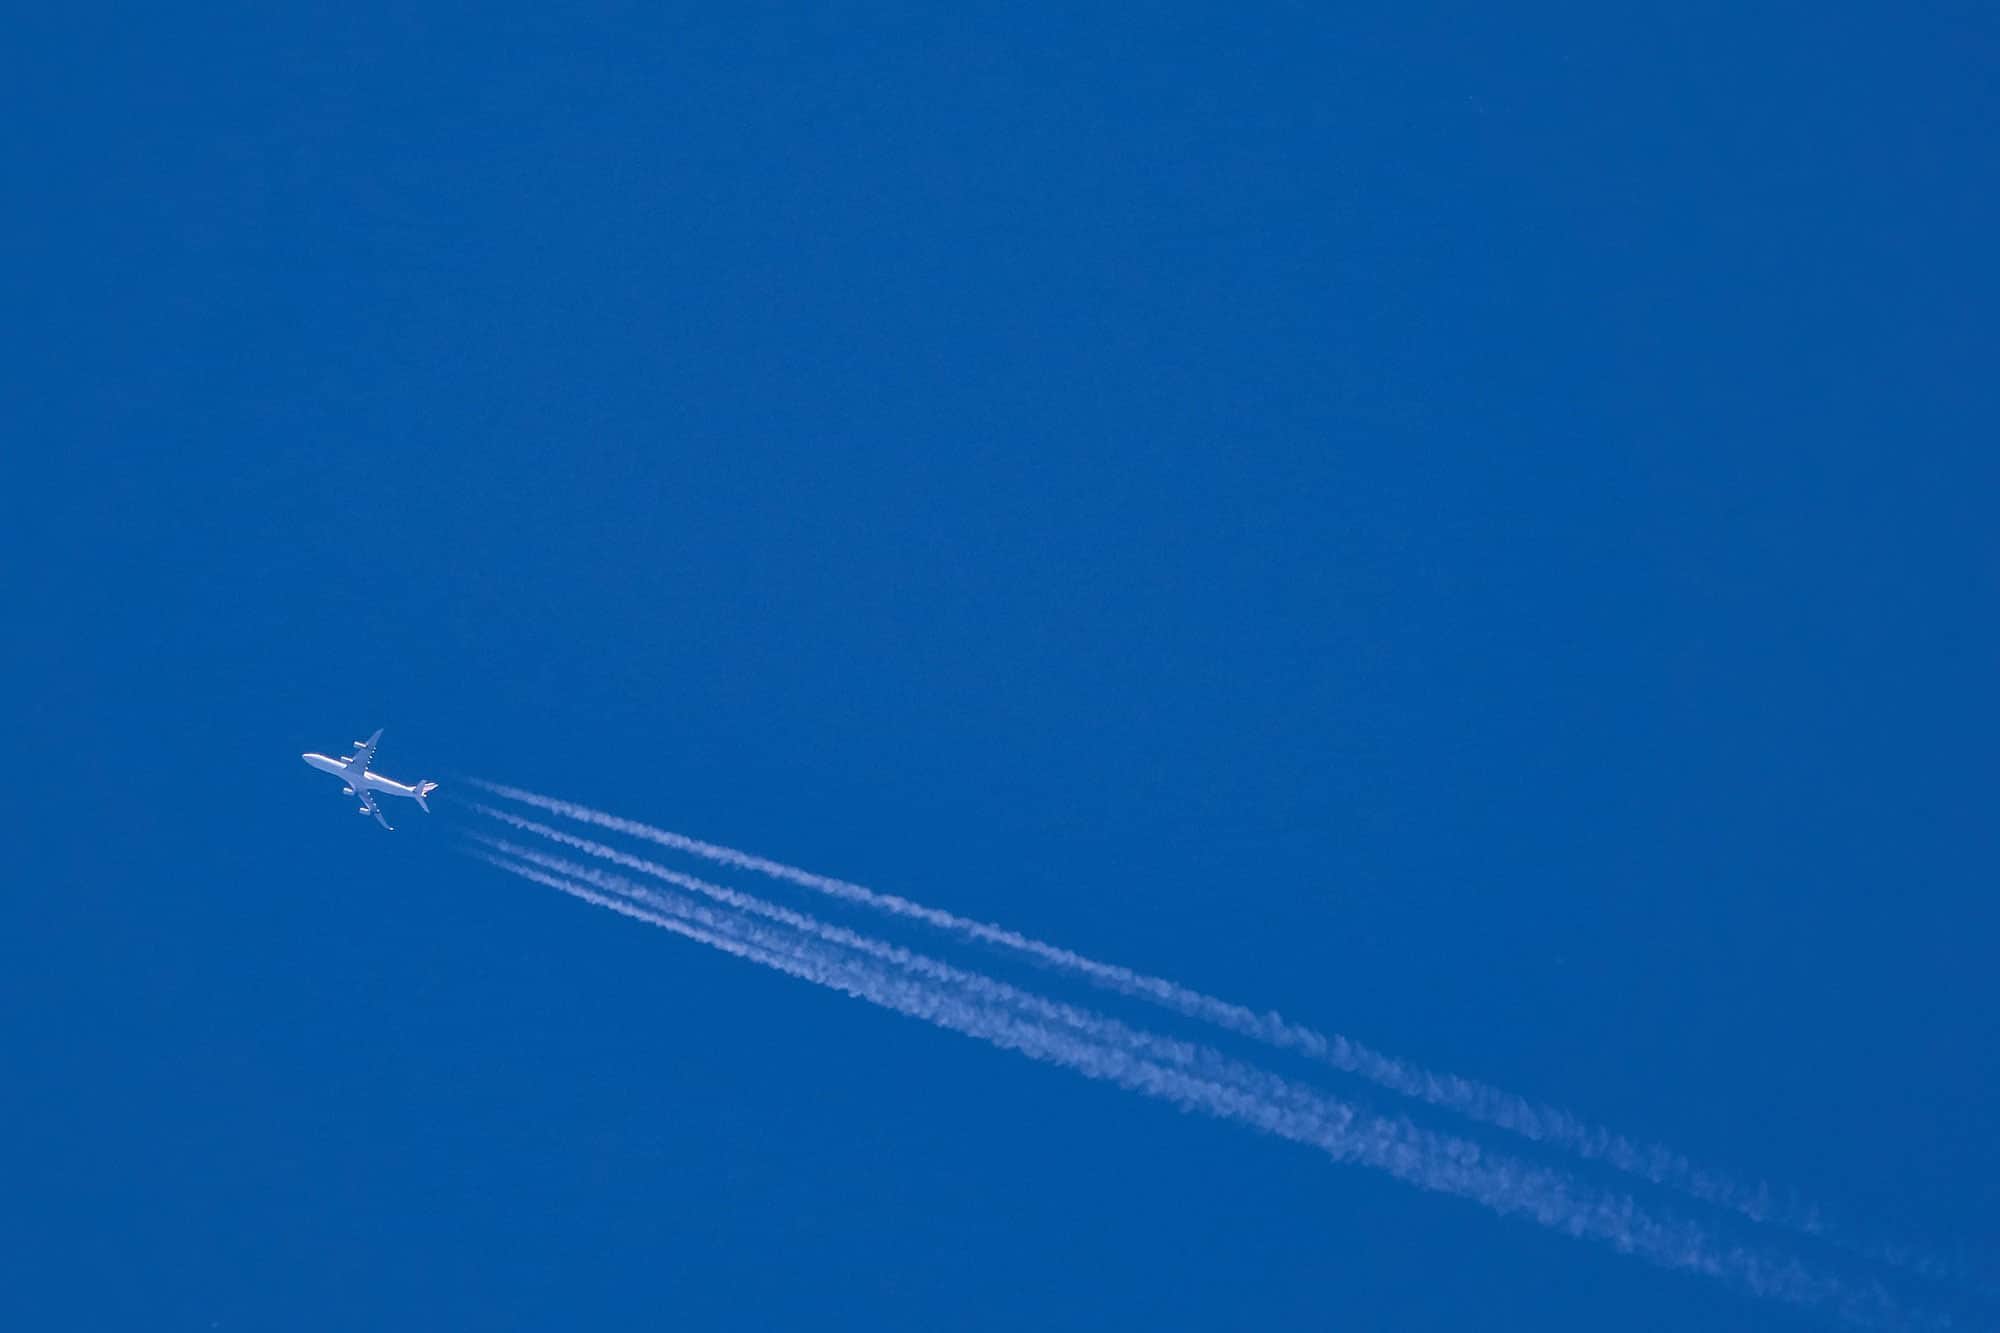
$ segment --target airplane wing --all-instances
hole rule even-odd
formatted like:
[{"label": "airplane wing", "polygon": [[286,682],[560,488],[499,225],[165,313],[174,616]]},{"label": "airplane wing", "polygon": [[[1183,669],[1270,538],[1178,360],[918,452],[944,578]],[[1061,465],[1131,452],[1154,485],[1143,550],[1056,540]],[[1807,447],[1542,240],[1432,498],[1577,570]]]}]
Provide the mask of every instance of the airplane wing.
[{"label": "airplane wing", "polygon": [[359,772],[365,773],[374,753],[383,730],[378,728],[365,742],[357,742],[357,750],[346,762],[348,768],[358,768]]},{"label": "airplane wing", "polygon": [[373,815],[377,822],[387,830],[393,830],[381,811],[372,792],[364,789],[357,792],[359,798],[366,812]]}]

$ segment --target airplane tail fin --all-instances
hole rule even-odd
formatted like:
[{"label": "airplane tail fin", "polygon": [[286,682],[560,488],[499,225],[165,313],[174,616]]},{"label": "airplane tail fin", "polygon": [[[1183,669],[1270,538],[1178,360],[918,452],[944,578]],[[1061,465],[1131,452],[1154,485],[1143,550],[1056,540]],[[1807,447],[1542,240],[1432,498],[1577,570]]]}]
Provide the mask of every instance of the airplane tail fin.
[{"label": "airplane tail fin", "polygon": [[438,783],[430,781],[420,781],[416,784],[415,796],[418,806],[426,813],[430,812],[425,798],[438,787]]}]

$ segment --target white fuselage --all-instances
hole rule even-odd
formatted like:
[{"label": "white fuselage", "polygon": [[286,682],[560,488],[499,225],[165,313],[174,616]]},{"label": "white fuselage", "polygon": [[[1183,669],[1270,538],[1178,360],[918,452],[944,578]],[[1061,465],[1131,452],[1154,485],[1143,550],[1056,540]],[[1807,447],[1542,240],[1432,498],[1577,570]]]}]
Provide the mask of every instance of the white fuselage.
[{"label": "white fuselage", "polygon": [[309,752],[302,755],[303,760],[310,766],[343,778],[355,793],[365,790],[414,798],[417,794],[414,786],[402,784],[368,771],[357,773],[350,770],[344,761],[324,755]]}]

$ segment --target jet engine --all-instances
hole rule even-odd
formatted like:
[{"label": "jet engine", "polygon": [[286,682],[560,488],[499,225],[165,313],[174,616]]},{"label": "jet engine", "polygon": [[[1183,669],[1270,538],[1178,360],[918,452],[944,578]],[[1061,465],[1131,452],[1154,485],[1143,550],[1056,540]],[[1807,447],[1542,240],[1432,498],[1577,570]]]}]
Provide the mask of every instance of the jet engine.
[{"label": "jet engine", "polygon": [[351,787],[344,787],[341,794],[348,796],[352,796],[356,794]]}]

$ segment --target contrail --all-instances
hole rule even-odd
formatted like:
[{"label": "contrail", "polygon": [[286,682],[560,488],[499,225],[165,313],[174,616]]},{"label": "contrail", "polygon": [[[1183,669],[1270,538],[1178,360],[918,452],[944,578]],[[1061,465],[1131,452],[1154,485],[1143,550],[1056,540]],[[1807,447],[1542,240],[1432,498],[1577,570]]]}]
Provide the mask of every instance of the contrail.
[{"label": "contrail", "polygon": [[[958,937],[1005,949],[1129,998],[1141,999],[1231,1032],[1307,1056],[1409,1098],[1560,1149],[1759,1221],[1826,1238],[1828,1228],[1815,1209],[1774,1200],[1766,1186],[1746,1187],[1718,1171],[1697,1167],[1682,1155],[1663,1146],[1640,1144],[1560,1110],[1464,1077],[1422,1069],[1338,1034],[1329,1034],[1118,965],[1103,962],[1000,926],[981,922],[893,895],[516,787],[473,778],[466,781],[500,797],[730,867],[750,871],[842,901],[923,924]],[[1869,1248],[1870,1256],[1924,1272],[1936,1266]],[[504,819],[515,818],[481,805],[482,812]]]},{"label": "contrail", "polygon": [[[597,842],[475,803],[474,808],[514,827],[700,895],[737,911],[778,923],[821,940],[962,991],[982,1002],[1010,1006],[1040,1020],[1058,1023],[1101,1040],[1122,1042],[1153,1058],[1189,1068],[1204,1068],[1211,1076],[1231,1078],[1273,1097],[1295,1096],[1298,1085],[1232,1061],[1226,1075],[1218,1072],[1225,1058],[1208,1048],[1139,1031],[1109,1018],[934,959],[908,949],[720,885],[708,882]],[[663,894],[633,881],[475,831],[464,835],[505,855],[650,906],[662,906]]]},{"label": "contrail", "polygon": [[[493,852],[470,853],[502,870],[783,973],[1080,1074],[1323,1151],[1337,1162],[1368,1166],[1420,1188],[1471,1200],[1502,1216],[1524,1217],[1574,1237],[1592,1239],[1667,1268],[1703,1273],[1752,1292],[1877,1328],[1908,1327],[1910,1321],[1879,1286],[1857,1291],[1841,1281],[1809,1273],[1798,1262],[1720,1245],[1695,1223],[1655,1219],[1627,1198],[1593,1191],[1556,1171],[1485,1152],[1471,1143],[1366,1112],[1303,1088],[1281,1102],[1255,1092],[1255,1071],[1236,1086],[1164,1064],[1115,1040],[1099,1040],[1051,1025],[998,1004],[982,1004],[906,970],[901,977],[790,928],[768,926],[653,889],[644,903]],[[1217,1069],[1227,1072],[1234,1063],[1216,1053]],[[1130,1030],[1105,1018],[1108,1033]]]},{"label": "contrail", "polygon": [[[1029,992],[986,975],[959,968],[908,949],[658,865],[601,844],[495,811],[493,815],[528,831],[692,891],[741,912],[775,922],[843,950],[851,951],[962,993],[979,1002],[1009,1008],[1040,1021],[1058,1024],[1105,1044],[1121,1046],[1133,1053],[1246,1089],[1275,1102],[1296,1104],[1322,1096],[1268,1071],[1234,1061],[1210,1048],[1136,1029],[1100,1014]],[[598,869],[470,830],[466,836],[505,856],[649,907],[687,917],[687,900]],[[701,922],[715,931],[742,929],[726,919],[704,914]]]}]

